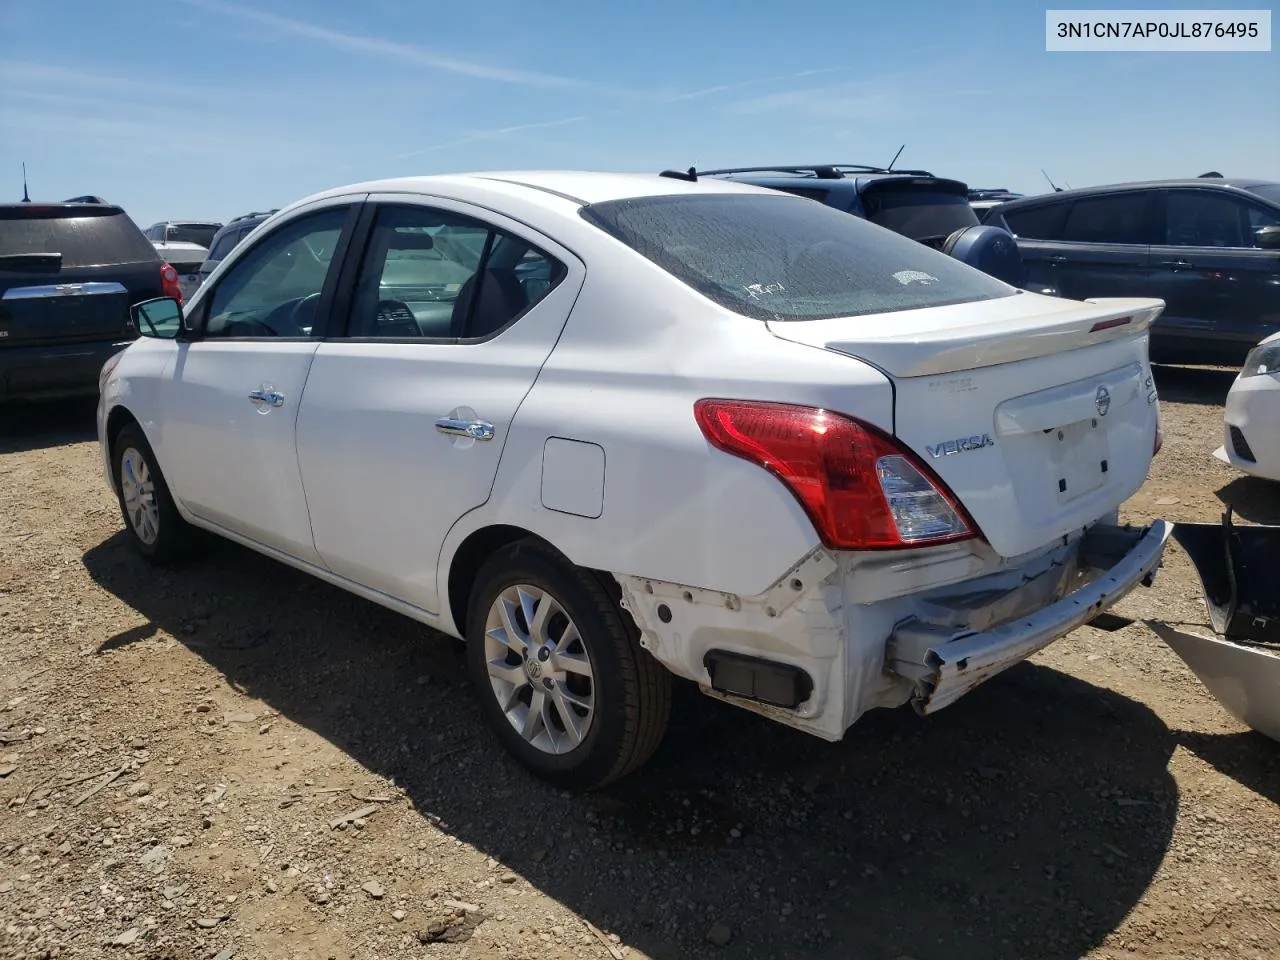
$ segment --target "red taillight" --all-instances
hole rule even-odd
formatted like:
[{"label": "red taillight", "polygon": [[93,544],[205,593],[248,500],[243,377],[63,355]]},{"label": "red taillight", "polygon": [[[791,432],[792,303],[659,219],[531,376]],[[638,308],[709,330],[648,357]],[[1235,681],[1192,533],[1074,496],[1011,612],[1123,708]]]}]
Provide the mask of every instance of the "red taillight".
[{"label": "red taillight", "polygon": [[719,449],[764,467],[781,479],[805,509],[826,547],[845,550],[894,549],[941,544],[976,537],[976,526],[938,478],[900,443],[870,426],[826,410],[795,405],[747,401],[704,399],[694,404],[695,419],[707,440]]},{"label": "red taillight", "polygon": [[176,269],[166,262],[161,265],[161,275],[162,295],[176,300],[181,304],[183,300],[183,295]]}]

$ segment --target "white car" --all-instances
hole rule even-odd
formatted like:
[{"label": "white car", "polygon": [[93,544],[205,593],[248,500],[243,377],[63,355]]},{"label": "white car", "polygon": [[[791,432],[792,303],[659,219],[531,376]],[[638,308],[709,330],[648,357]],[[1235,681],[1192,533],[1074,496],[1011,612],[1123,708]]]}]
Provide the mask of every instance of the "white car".
[{"label": "white car", "polygon": [[200,284],[200,268],[208,254],[208,250],[199,244],[183,241],[153,241],[153,245],[161,257],[173,267],[177,274],[179,286],[185,301],[191,299]]},{"label": "white car", "polygon": [[1225,407],[1224,445],[1214,452],[1214,456],[1246,473],[1269,480],[1280,481],[1280,333],[1263,340],[1250,352],[1227,397]]},{"label": "white car", "polygon": [[930,714],[1092,618],[1156,572],[1170,527],[1119,528],[1116,508],[1142,485],[1159,438],[1158,405],[1147,358],[1148,327],[1164,306],[1157,299],[1074,302],[1022,292],[909,239],[809,200],[736,183],[637,175],[554,172],[441,176],[367,182],[314,195],[277,213],[221,263],[184,310],[162,298],[134,308],[141,338],[103,368],[98,423],[103,462],[135,548],[155,562],[180,556],[195,526],[215,532],[463,640],[486,716],[502,742],[526,767],[564,787],[594,787],[633,771],[656,749],[668,719],[671,676],[819,737],[836,741],[868,709],[908,704]]}]

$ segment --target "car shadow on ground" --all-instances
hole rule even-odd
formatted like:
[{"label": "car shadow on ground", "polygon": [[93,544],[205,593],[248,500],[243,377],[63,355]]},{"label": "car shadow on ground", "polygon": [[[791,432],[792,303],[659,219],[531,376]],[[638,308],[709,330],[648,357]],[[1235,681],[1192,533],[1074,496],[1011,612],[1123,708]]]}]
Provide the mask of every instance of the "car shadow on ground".
[{"label": "car shadow on ground", "polygon": [[[734,941],[720,956],[783,958],[1076,958],[1101,942],[1143,896],[1170,842],[1179,798],[1166,766],[1179,740],[1148,707],[1050,669],[1024,664],[937,716],[924,720],[908,710],[875,711],[857,724],[842,743],[829,744],[679,688],[671,728],[659,753],[637,775],[598,794],[573,797],[551,790],[521,771],[484,728],[455,641],[247,550],[223,543],[182,569],[164,572],[144,565],[118,533],[83,556],[91,578],[150,621],[102,644],[104,650],[144,641],[158,628],[178,638],[240,690],[333,743],[369,771],[392,778],[410,794],[418,815],[439,817],[447,832],[515,869],[546,894],[655,959],[709,955],[705,934],[714,922],[730,926]],[[1234,742],[1222,752],[1248,765],[1248,750]],[[1199,737],[1196,749],[1215,753],[1214,739]]]},{"label": "car shadow on ground", "polygon": [[1237,368],[1161,365],[1153,364],[1152,368],[1160,398],[1172,402],[1222,406],[1238,372]]},{"label": "car shadow on ground", "polygon": [[1239,477],[1217,491],[1217,496],[1224,505],[1231,507],[1236,515],[1251,523],[1270,525],[1280,525],[1280,483],[1253,477]]},{"label": "car shadow on ground", "polygon": [[1251,731],[1228,735],[1217,735],[1179,730],[1176,734],[1177,742],[1223,774],[1276,804],[1280,804],[1280,750],[1276,750],[1276,744],[1259,733]]},{"label": "car shadow on ground", "polygon": [[0,404],[0,453],[18,453],[88,441],[96,438],[96,411],[97,397],[88,397],[54,401]]}]

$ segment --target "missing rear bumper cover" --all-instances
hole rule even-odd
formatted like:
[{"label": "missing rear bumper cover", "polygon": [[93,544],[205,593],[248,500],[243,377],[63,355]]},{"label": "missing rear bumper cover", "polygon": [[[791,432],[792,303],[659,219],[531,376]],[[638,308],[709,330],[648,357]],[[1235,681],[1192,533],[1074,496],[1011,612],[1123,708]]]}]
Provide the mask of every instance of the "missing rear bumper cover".
[{"label": "missing rear bumper cover", "polygon": [[809,675],[798,667],[720,650],[710,650],[704,656],[703,663],[710,677],[712,689],[727,694],[784,708],[793,709],[808,700],[813,690],[813,682]]},{"label": "missing rear bumper cover", "polygon": [[1091,529],[1078,551],[1079,565],[1101,571],[1091,582],[1050,603],[983,630],[966,629],[963,625],[931,623],[913,619],[900,623],[890,638],[886,652],[886,668],[914,682],[913,704],[919,712],[927,714],[939,711],[991,677],[1011,667],[1082,624],[1092,621],[1137,585],[1148,580],[1158,566],[1172,525],[1158,519],[1147,529],[1101,526]]}]

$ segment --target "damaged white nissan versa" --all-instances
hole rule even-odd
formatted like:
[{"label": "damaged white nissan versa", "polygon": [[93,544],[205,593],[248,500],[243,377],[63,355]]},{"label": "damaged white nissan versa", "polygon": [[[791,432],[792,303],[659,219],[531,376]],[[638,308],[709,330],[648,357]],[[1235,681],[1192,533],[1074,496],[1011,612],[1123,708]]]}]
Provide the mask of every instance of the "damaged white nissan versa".
[{"label": "damaged white nissan versa", "polygon": [[931,714],[1090,619],[1156,572],[1170,526],[1118,527],[1117,507],[1140,487],[1161,439],[1146,340],[1160,300],[1069,301],[1017,290],[912,240],[809,200],[729,182],[594,173],[489,173],[377,181],[331,190],[276,213],[222,263],[186,307],[156,299],[134,308],[140,338],[103,368],[98,423],[104,464],[135,548],[155,562],[180,556],[196,526],[217,533],[465,640],[482,707],[502,743],[530,770],[567,787],[595,787],[635,770],[657,747],[668,719],[671,674],[697,682],[703,691],[833,741],[870,708],[908,704]]}]

